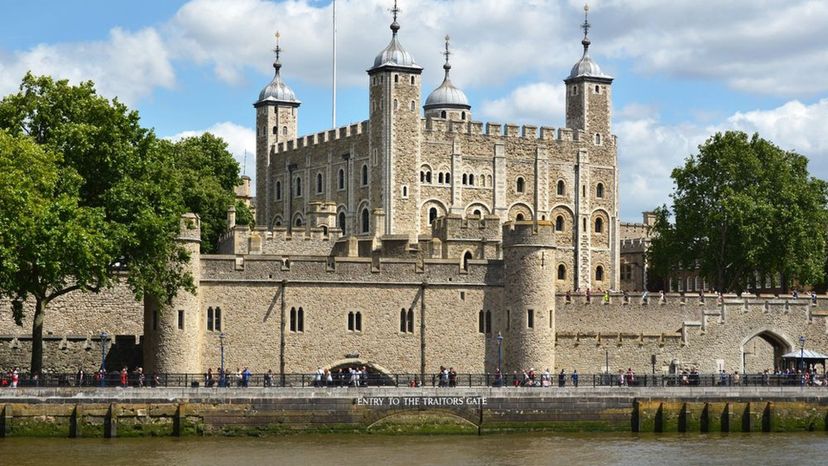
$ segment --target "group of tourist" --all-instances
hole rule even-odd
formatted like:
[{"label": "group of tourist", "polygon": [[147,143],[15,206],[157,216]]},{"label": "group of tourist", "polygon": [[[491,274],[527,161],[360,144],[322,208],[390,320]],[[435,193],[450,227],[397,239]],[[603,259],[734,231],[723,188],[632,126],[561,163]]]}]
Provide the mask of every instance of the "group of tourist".
[{"label": "group of tourist", "polygon": [[[520,373],[514,370],[511,376],[511,380],[505,380],[499,368],[495,370],[493,386],[498,387],[504,387],[510,385],[514,387],[552,387],[554,380],[549,368],[538,374],[534,368],[525,369]],[[556,376],[558,387],[565,387],[568,379],[574,387],[578,387],[580,377],[576,368],[571,375],[567,375],[565,369],[561,369],[560,373]]]},{"label": "group of tourist", "polygon": [[[227,387],[234,385],[237,387],[249,387],[252,376],[252,372],[245,366],[243,370],[237,367],[235,374],[231,373],[230,369],[226,368],[222,378],[222,373],[220,368],[217,368],[215,374],[212,368],[208,368],[207,372],[204,375],[204,386],[210,388],[217,386],[222,387]],[[272,384],[272,371],[269,372],[271,386]],[[264,379],[268,379],[267,375]]]}]

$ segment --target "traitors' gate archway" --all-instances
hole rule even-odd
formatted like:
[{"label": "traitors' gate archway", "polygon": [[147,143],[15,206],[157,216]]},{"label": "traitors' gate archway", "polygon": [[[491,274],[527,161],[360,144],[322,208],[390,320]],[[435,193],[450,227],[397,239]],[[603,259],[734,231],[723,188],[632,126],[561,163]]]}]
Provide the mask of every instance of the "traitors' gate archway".
[{"label": "traitors' gate archway", "polygon": [[742,362],[741,369],[742,373],[757,373],[767,370],[772,371],[782,367],[782,356],[786,353],[792,351],[794,345],[791,339],[782,333],[776,330],[768,328],[763,328],[758,330],[742,340],[741,345]]}]

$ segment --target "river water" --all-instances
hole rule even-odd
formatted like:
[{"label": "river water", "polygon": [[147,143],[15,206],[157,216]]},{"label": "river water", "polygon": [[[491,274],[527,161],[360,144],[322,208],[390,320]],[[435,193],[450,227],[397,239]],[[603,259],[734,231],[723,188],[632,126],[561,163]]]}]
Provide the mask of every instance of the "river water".
[{"label": "river water", "polygon": [[605,434],[551,434],[534,433],[473,436],[313,435],[298,435],[263,438],[194,438],[184,439],[162,438],[124,439],[0,439],[0,464],[13,466],[55,464],[158,465],[338,465],[414,465],[418,466],[437,465],[632,465],[697,464],[714,465],[737,464],[760,465],[793,464],[798,466],[828,464],[828,436],[824,433],[792,434],[675,434],[671,435]]}]

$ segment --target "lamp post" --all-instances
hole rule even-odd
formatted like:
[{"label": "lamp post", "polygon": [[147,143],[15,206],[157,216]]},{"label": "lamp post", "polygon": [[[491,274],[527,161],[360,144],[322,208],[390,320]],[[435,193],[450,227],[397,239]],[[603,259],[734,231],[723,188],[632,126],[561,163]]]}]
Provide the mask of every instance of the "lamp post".
[{"label": "lamp post", "polygon": [[804,385],[805,369],[804,366],[804,346],[806,340],[804,336],[800,336],[799,340],[800,346],[800,360],[799,367],[801,371],[800,378],[800,382],[803,387]]},{"label": "lamp post", "polygon": [[224,387],[226,382],[225,379],[225,369],[224,346],[224,339],[225,335],[223,331],[219,334],[220,344],[220,352],[221,356],[220,357],[220,387]]},{"label": "lamp post", "polygon": [[501,378],[503,376],[502,365],[502,345],[503,337],[502,335],[499,331],[498,334],[496,338],[498,343],[498,367],[497,365],[498,370],[501,374]]},{"label": "lamp post", "polygon": [[106,386],[106,368],[105,364],[106,346],[107,332],[100,332],[101,350],[101,386]]}]

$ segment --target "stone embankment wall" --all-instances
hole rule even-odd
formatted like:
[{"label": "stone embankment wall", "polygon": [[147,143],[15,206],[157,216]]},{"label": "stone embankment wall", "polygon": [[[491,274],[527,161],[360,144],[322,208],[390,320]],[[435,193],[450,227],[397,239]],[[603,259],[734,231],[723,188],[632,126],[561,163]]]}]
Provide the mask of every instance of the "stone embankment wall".
[{"label": "stone embankment wall", "polygon": [[304,389],[90,389],[80,392],[70,389],[21,389],[0,391],[0,436],[103,437],[209,435],[260,435],[296,432],[482,433],[518,430],[540,430],[578,432],[783,432],[828,430],[828,395],[814,389],[756,388],[610,389],[383,389],[379,388],[318,390]]}]

